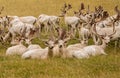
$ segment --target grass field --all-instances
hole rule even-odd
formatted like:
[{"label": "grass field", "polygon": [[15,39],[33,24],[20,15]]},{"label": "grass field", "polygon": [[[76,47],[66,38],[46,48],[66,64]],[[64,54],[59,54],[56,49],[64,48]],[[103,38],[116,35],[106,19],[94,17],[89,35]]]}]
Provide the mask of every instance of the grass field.
[{"label": "grass field", "polygon": [[[120,78],[120,50],[118,47],[116,52],[115,53],[113,46],[115,45],[112,43],[110,43],[108,47],[106,48],[106,52],[109,54],[106,56],[100,56],[92,57],[89,59],[84,59],[80,60],[76,59],[63,59],[56,57],[57,58],[52,58],[45,60],[24,60],[19,56],[14,56],[6,57],[5,54],[6,49],[1,45],[0,46],[0,78]],[[65,2],[67,3],[71,3],[73,7],[74,8],[70,11],[70,15],[73,15],[73,11],[78,9],[80,5],[81,2],[85,3],[86,6],[86,8],[89,3],[91,10],[93,10],[95,6],[100,5],[104,6],[105,9],[108,10],[111,15],[115,14],[114,10],[114,6],[116,5],[120,5],[120,0],[0,0],[0,7],[4,6],[5,8],[2,15],[0,16],[11,15],[16,15],[21,16],[32,15],[37,17],[41,14],[55,15],[59,15],[60,13],[60,9]],[[43,43],[36,39],[32,42],[35,43],[37,43],[44,47]],[[69,42],[72,43],[74,43],[74,41]]]}]

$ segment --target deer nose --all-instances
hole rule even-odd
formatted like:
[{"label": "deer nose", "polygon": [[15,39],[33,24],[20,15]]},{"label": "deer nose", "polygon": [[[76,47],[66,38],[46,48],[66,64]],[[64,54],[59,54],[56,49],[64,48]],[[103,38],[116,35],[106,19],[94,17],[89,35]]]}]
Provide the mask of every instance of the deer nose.
[{"label": "deer nose", "polygon": [[52,47],[49,48],[52,49],[53,49],[53,45]]},{"label": "deer nose", "polygon": [[59,48],[62,48],[62,45],[60,45]]}]

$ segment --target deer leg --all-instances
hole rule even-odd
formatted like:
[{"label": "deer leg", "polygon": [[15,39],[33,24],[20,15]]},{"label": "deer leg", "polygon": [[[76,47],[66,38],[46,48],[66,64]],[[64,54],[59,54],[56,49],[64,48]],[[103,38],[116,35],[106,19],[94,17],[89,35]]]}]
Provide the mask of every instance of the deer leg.
[{"label": "deer leg", "polygon": [[40,24],[39,27],[39,32],[42,32],[43,30],[44,24]]},{"label": "deer leg", "polygon": [[118,38],[118,48],[120,48],[120,38]]},{"label": "deer leg", "polygon": [[114,52],[118,51],[117,50],[117,44],[118,40],[115,41],[115,45]]},{"label": "deer leg", "polygon": [[75,37],[77,33],[77,29],[75,27],[74,29]]},{"label": "deer leg", "polygon": [[68,25],[68,33],[71,29],[71,25]]},{"label": "deer leg", "polygon": [[80,30],[78,26],[77,28],[77,34],[78,32],[78,35]]},{"label": "deer leg", "polygon": [[12,39],[11,44],[14,44],[15,42],[15,38],[16,34],[14,33],[12,33]]},{"label": "deer leg", "polygon": [[73,38],[74,36],[75,38],[76,32],[75,28],[72,28],[73,34]]},{"label": "deer leg", "polygon": [[45,33],[48,33],[49,28],[48,25],[45,25]]},{"label": "deer leg", "polygon": [[79,32],[79,40],[81,37],[80,31],[79,30],[78,34]]},{"label": "deer leg", "polygon": [[77,36],[76,35],[76,27],[77,26],[73,25],[72,26],[73,37]]},{"label": "deer leg", "polygon": [[6,41],[10,36],[10,32],[8,32],[3,39],[3,41]]},{"label": "deer leg", "polygon": [[55,25],[57,24],[53,23],[52,28],[54,32],[56,32],[55,29],[55,28],[59,27]]},{"label": "deer leg", "polygon": [[74,30],[75,29],[71,27],[71,31],[73,38],[75,37]]}]

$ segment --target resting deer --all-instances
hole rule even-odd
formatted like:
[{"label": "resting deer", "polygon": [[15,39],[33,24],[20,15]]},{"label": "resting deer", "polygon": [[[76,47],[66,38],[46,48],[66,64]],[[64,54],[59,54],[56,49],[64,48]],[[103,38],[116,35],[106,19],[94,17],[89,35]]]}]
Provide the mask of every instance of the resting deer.
[{"label": "resting deer", "polygon": [[51,39],[50,39],[46,41],[45,40],[45,45],[46,43],[47,47],[43,49],[39,48],[41,49],[36,49],[30,50],[24,53],[22,56],[23,59],[29,59],[27,58],[34,59],[46,59],[50,57],[53,57],[53,51],[55,46],[55,42]]},{"label": "resting deer", "polygon": [[72,44],[68,46],[66,46],[67,41],[71,39],[71,34],[69,33],[70,34],[66,33],[65,34],[62,30],[61,34],[62,33],[59,38],[57,42],[58,42],[59,52],[62,58],[72,58],[73,56],[72,55],[74,51],[82,48],[86,46],[86,39],[84,42],[82,39],[81,43]]},{"label": "resting deer", "polygon": [[81,49],[74,52],[73,51],[73,56],[77,58],[81,58],[79,59],[84,58],[89,58],[90,56],[94,56],[103,54],[104,55],[108,55],[105,53],[105,49],[108,42],[110,42],[110,40],[111,36],[115,34],[115,30],[112,34],[108,35],[99,35],[96,31],[96,27],[94,31],[93,30],[94,34],[95,34],[99,37],[102,42],[102,44],[100,45],[93,45],[87,46]]},{"label": "resting deer", "polygon": [[[115,34],[110,37],[112,37],[111,40],[116,40],[114,41],[119,40],[120,36],[120,26],[115,26],[114,22],[115,23],[117,20],[118,22],[120,17],[118,16],[120,16],[120,12],[117,8],[116,6],[115,8],[118,13],[117,17],[115,18],[112,26],[114,27],[101,28],[100,30],[97,26],[95,27],[97,27],[96,30],[98,34],[103,35],[109,35],[113,32],[110,32],[114,30],[117,32]],[[117,42],[116,44],[115,42],[115,48],[116,46]],[[97,40],[96,38],[95,40]]]}]

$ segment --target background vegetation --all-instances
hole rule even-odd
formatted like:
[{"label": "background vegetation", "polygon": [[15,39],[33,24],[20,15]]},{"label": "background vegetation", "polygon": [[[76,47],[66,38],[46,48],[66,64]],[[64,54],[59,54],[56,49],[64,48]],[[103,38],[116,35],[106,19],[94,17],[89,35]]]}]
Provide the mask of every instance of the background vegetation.
[{"label": "background vegetation", "polygon": [[[80,60],[76,59],[63,59],[56,57],[57,58],[52,58],[45,60],[24,60],[19,56],[14,56],[6,57],[5,54],[6,48],[4,48],[1,44],[0,47],[0,78],[120,78],[120,52],[118,47],[116,51],[114,49],[114,44],[113,42],[109,44],[110,45],[106,48],[106,52],[109,54],[106,56],[100,56],[92,57],[89,59],[84,59]],[[94,7],[100,5],[104,6],[105,9],[108,10],[111,15],[115,14],[114,9],[115,5],[120,5],[120,1],[118,0],[0,0],[0,7],[4,6],[5,8],[1,16],[10,15],[14,15],[23,16],[32,15],[37,17],[41,14],[55,15],[59,15],[60,13],[60,9],[65,2],[68,3],[72,4],[73,8],[70,12],[69,15],[73,15],[73,11],[78,9],[80,5],[81,2],[85,3],[86,8],[89,3],[91,10],[94,10]],[[32,42],[35,43],[39,43],[40,45],[40,46],[44,47],[43,43],[41,42],[37,39],[36,39]],[[71,41],[70,43],[75,43],[75,41]]]}]

